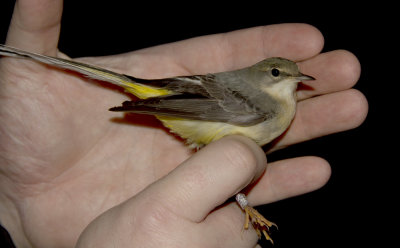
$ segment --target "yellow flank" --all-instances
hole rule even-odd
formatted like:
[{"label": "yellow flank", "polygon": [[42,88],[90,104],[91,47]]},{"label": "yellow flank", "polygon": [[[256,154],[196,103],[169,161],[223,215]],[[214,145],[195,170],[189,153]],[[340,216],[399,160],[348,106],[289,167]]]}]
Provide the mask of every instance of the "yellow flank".
[{"label": "yellow flank", "polygon": [[145,99],[147,98],[173,94],[175,92],[165,89],[152,87],[140,84],[128,82],[123,82],[123,86],[125,90],[141,99]]},{"label": "yellow flank", "polygon": [[223,123],[192,120],[188,120],[180,118],[171,117],[163,116],[156,116],[163,124],[165,126],[170,129],[170,131],[177,134],[181,137],[186,140],[188,144],[193,148],[201,147],[213,141],[223,137],[223,128],[231,125],[227,124],[221,125]]},{"label": "yellow flank", "polygon": [[220,122],[213,122],[197,120],[188,120],[180,118],[161,116],[157,115],[156,117],[172,132],[187,140],[188,145],[192,148],[199,148],[211,142],[219,139],[225,136],[235,134],[247,136],[255,141],[258,145],[263,145],[269,142],[278,136],[282,132],[271,127],[268,122],[263,122],[250,127],[242,127]]}]

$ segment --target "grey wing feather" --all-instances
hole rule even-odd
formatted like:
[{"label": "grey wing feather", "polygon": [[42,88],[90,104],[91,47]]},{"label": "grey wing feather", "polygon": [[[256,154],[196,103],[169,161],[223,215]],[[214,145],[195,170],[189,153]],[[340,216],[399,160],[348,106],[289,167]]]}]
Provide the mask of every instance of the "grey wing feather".
[{"label": "grey wing feather", "polygon": [[263,115],[265,120],[273,118],[277,113],[278,102],[267,93],[256,87],[249,79],[251,75],[246,75],[247,70],[237,70],[237,71],[217,73],[204,78],[203,85],[212,98],[220,99],[220,106],[227,111],[234,112],[238,114],[244,113],[253,114]]},{"label": "grey wing feather", "polygon": [[[226,111],[234,113],[238,115],[247,114],[260,114],[264,116],[268,119],[276,115],[277,101],[265,92],[261,91],[247,81],[250,75],[246,75],[247,71],[245,70],[238,70],[235,71],[212,74],[189,76],[185,76],[172,78],[153,80],[149,84],[154,86],[161,87],[171,90],[179,94],[188,94],[197,95],[216,100],[219,106]],[[136,78],[134,81],[138,81]]]},{"label": "grey wing feather", "polygon": [[124,102],[122,106],[111,108],[110,111],[121,111],[155,115],[175,117],[188,119],[209,121],[229,123],[234,125],[245,126],[252,126],[265,120],[265,117],[259,114],[244,112],[240,113],[227,111],[221,107],[217,100],[204,98],[183,99],[179,99],[179,96],[172,96],[167,98],[151,98],[139,101],[130,101]]}]

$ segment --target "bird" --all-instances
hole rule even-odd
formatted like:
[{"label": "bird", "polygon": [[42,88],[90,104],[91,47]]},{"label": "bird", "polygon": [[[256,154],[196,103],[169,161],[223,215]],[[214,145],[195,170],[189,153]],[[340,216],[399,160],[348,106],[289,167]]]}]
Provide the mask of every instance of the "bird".
[{"label": "bird", "polygon": [[[230,71],[211,73],[200,75],[180,76],[157,79],[144,79],[118,73],[92,65],[68,59],[54,57],[33,53],[4,45],[0,45],[0,55],[30,59],[56,67],[80,73],[87,77],[107,82],[121,87],[127,92],[136,96],[138,100],[126,101],[119,106],[111,107],[109,111],[154,115],[166,127],[173,133],[183,138],[189,147],[197,150],[210,143],[223,137],[234,134],[245,136],[253,140],[260,146],[267,144],[282,134],[290,125],[295,115],[297,99],[296,90],[299,82],[316,79],[314,77],[301,73],[297,64],[293,61],[280,57],[267,58],[247,67]],[[258,211],[249,206],[244,194],[237,194],[236,200],[246,215],[244,228],[248,229],[250,220],[259,237],[263,233],[266,239],[273,242],[269,234],[269,228],[277,225],[265,219]]]}]

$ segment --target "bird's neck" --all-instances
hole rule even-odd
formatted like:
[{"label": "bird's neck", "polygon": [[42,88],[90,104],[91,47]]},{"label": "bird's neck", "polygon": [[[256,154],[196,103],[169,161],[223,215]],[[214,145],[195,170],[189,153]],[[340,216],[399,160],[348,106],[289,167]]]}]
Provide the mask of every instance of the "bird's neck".
[{"label": "bird's neck", "polygon": [[280,124],[281,122],[281,127],[286,129],[289,126],[295,115],[296,109],[297,99],[297,95],[296,91],[297,85],[293,84],[294,85],[289,87],[287,86],[282,88],[279,94],[276,94],[277,97],[277,101],[279,102],[279,112],[278,117]]}]

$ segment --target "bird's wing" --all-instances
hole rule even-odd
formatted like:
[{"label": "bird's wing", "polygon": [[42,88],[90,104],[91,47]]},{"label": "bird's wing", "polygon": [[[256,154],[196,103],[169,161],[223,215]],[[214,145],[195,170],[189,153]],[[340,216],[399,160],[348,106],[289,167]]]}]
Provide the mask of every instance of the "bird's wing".
[{"label": "bird's wing", "polygon": [[265,120],[265,116],[255,113],[248,112],[243,109],[238,107],[236,111],[227,111],[221,106],[217,100],[208,98],[202,98],[196,95],[173,95],[175,96],[161,97],[156,97],[138,101],[130,101],[124,102],[122,106],[111,108],[110,111],[118,111],[139,113],[188,119],[218,122],[222,122],[240,126],[249,126],[257,124]]}]

